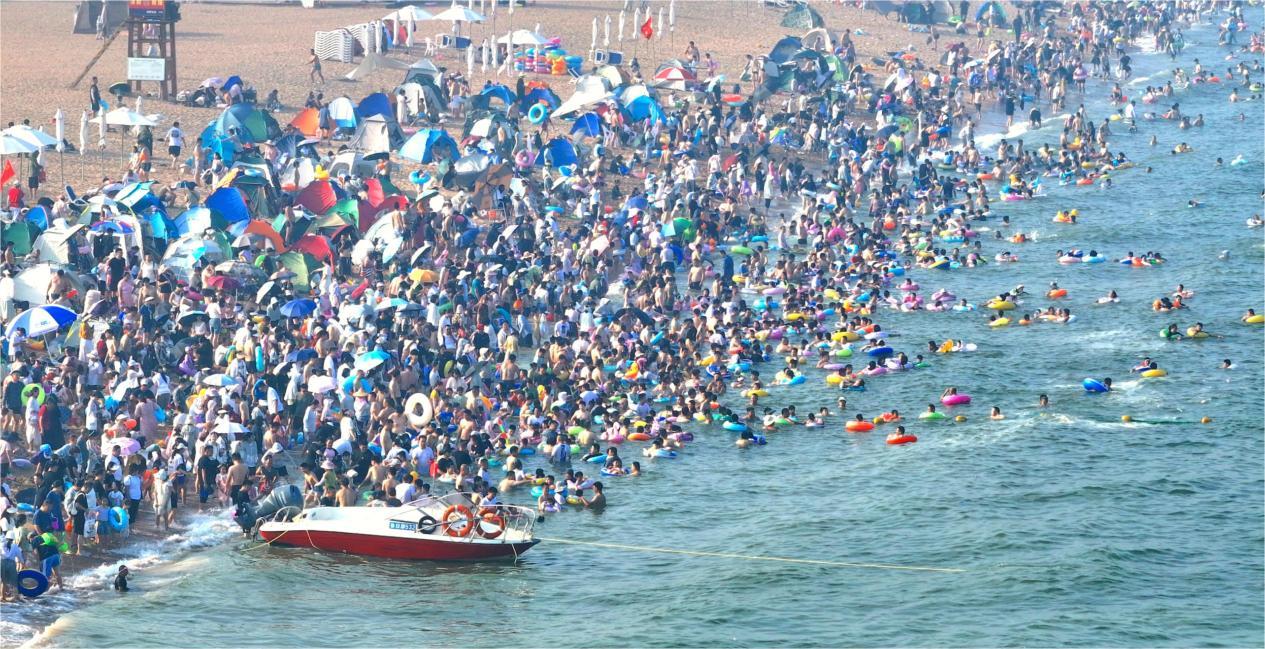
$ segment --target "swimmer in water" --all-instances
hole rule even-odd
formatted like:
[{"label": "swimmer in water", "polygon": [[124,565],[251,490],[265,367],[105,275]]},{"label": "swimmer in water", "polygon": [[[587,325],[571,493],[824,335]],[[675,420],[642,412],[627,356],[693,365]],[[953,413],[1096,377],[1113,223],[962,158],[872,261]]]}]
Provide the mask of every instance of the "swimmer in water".
[{"label": "swimmer in water", "polygon": [[990,419],[996,420],[1000,420],[1005,418],[999,406],[993,406],[991,407]]},{"label": "swimmer in water", "polygon": [[1224,359],[1221,364],[1220,369],[1229,370],[1233,369],[1233,365],[1230,359]]},{"label": "swimmer in water", "polygon": [[1158,141],[1157,136],[1153,134],[1150,140],[1150,146],[1154,147],[1158,145]]},{"label": "swimmer in water", "polygon": [[1115,290],[1111,290],[1106,296],[1098,298],[1097,303],[1100,304],[1104,304],[1115,303],[1119,301],[1118,295]]},{"label": "swimmer in water", "polygon": [[1038,408],[1048,408],[1050,405],[1050,401],[1048,395],[1044,394],[1040,394],[1038,400]]}]

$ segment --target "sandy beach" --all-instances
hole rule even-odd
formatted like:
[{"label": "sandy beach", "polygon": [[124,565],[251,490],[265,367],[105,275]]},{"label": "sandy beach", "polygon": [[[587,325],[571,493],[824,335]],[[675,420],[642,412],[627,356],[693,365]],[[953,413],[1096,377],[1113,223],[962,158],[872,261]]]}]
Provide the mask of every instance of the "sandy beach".
[{"label": "sandy beach", "polygon": [[[177,25],[178,89],[195,89],[204,78],[239,75],[263,96],[276,88],[285,109],[275,116],[283,124],[299,111],[309,90],[323,91],[327,100],[344,94],[355,101],[375,91],[391,91],[403,78],[397,70],[380,71],[359,82],[341,80],[357,63],[324,62],[325,85],[309,85],[307,58],[315,33],[381,18],[392,10],[379,3],[306,9],[298,5],[194,3],[182,4],[182,19]],[[69,87],[103,44],[92,34],[72,34],[75,2],[9,2],[0,6],[0,124],[28,119],[51,130],[52,115],[60,107],[67,116],[66,138],[77,145],[79,114],[87,105],[87,89],[94,74],[103,88],[126,78],[126,33],[120,35],[75,89]],[[719,62],[721,72],[736,81],[748,54],[759,56],[785,35],[800,32],[779,26],[784,12],[752,2],[677,2],[675,30],[648,40],[635,36],[631,6],[628,12],[623,51],[629,64],[634,56],[650,71],[662,61],[681,56],[690,39]],[[620,50],[617,35],[621,2],[570,2],[548,1],[517,8],[511,16],[504,5],[485,23],[462,27],[477,42],[518,29],[539,27],[546,37],[561,37],[564,49],[587,56],[594,17],[599,19],[598,47],[602,47],[602,24],[608,14],[612,19],[611,50]],[[903,25],[851,4],[814,3],[832,30],[860,29],[864,34],[853,37],[863,60],[909,46],[929,50],[925,34],[908,32]],[[67,156],[65,176],[72,185],[81,176],[119,175],[118,135],[110,133],[104,150],[96,149],[96,126],[89,126],[89,154],[83,159]],[[218,108],[190,108],[148,97],[142,100],[142,112],[161,114],[160,131],[179,121],[186,133],[195,134],[220,113]],[[424,57],[420,39],[447,32],[450,23],[431,22],[418,29],[415,48],[391,51],[390,58],[411,62]],[[529,80],[548,82],[564,100],[575,88],[568,77],[529,74]],[[465,56],[442,51],[433,60],[438,66],[465,71]],[[481,85],[486,78],[512,84],[515,76],[482,73],[477,60],[472,85]],[[418,3],[429,10],[440,11],[444,4]],[[156,86],[150,83],[145,93],[156,94]]]}]

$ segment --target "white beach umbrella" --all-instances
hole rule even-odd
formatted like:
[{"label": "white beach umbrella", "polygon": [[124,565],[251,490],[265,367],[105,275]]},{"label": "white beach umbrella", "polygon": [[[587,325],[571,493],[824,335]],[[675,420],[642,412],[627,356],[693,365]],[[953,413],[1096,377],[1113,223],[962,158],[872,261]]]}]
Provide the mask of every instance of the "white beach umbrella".
[{"label": "white beach umbrella", "polygon": [[133,110],[138,114],[142,114],[142,106],[143,96],[139,94],[136,97],[134,108]]},{"label": "white beach umbrella", "polygon": [[89,113],[85,108],[81,114],[80,128],[79,133],[79,151],[80,155],[84,155],[86,149],[86,145],[88,134]]},{"label": "white beach umbrella", "polygon": [[432,20],[440,21],[465,22],[479,23],[485,21],[484,17],[468,8],[458,6],[454,4],[447,9],[433,16]]},{"label": "white beach umbrella", "polygon": [[624,39],[624,35],[625,25],[626,16],[625,11],[621,10],[618,17],[618,42],[622,43]]},{"label": "white beach umbrella", "polygon": [[675,22],[675,0],[670,0],[669,9],[669,30],[674,32]]},{"label": "white beach umbrella", "polygon": [[660,6],[658,13],[658,19],[656,24],[659,38],[662,39],[667,31],[664,28],[664,8]]},{"label": "white beach umbrella", "polygon": [[480,45],[480,64],[482,73],[486,74],[489,63],[489,43],[485,38]]},{"label": "white beach umbrella", "polygon": [[64,142],[65,134],[65,114],[59,107],[54,117],[55,127],[55,136],[57,141],[55,147],[58,152],[64,152],[65,148]]},{"label": "white beach umbrella", "polygon": [[124,126],[156,126],[156,122],[148,117],[137,112],[131,111],[125,107],[121,107],[104,114],[105,123],[109,125]]},{"label": "white beach umbrella", "polygon": [[9,155],[34,153],[39,148],[28,142],[8,134],[0,134],[0,155]]},{"label": "white beach umbrella", "polygon": [[642,23],[640,10],[640,6],[634,8],[634,14],[632,24],[632,32],[631,37],[635,42],[637,39],[639,30]]},{"label": "white beach umbrella", "polygon": [[595,49],[597,41],[598,35],[598,21],[597,17],[592,18],[591,41],[590,49]]},{"label": "white beach umbrella", "polygon": [[512,32],[506,36],[498,39],[499,44],[507,44],[533,46],[544,45],[549,41],[539,33],[524,29],[519,29]]},{"label": "white beach umbrella", "polygon": [[473,71],[475,59],[474,48],[470,47],[466,47],[466,58],[467,76],[468,78],[473,76]]},{"label": "white beach umbrella", "polygon": [[611,27],[612,20],[609,14],[605,16],[604,22],[603,43],[603,47],[609,47],[610,43]]},{"label": "white beach umbrella", "polygon": [[432,18],[432,13],[413,5],[408,5],[386,15],[382,20],[397,21],[402,23],[410,21],[424,21]]},{"label": "white beach umbrella", "polygon": [[104,108],[99,108],[97,116],[94,118],[98,126],[98,135],[99,139],[98,144],[99,148],[104,148],[106,143],[106,131],[107,129]]},{"label": "white beach umbrella", "polygon": [[59,142],[52,136],[26,125],[17,125],[0,131],[0,134],[6,135],[22,141],[30,145],[36,150],[56,145]]}]

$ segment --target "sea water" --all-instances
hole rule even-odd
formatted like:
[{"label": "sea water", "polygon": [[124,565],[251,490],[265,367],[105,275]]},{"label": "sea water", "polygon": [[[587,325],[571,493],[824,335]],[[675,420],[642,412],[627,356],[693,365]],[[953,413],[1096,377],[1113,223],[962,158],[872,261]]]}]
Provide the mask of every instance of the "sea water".
[{"label": "sea water", "polygon": [[[1180,132],[1172,122],[1140,122],[1136,135],[1115,121],[1112,149],[1126,151],[1138,167],[1114,174],[1114,189],[1046,184],[1047,197],[1027,202],[997,202],[994,211],[1037,240],[1021,246],[984,239],[987,258],[1007,248],[1022,261],[970,269],[912,272],[925,295],[942,286],[976,303],[1023,282],[1033,310],[1051,280],[1067,289],[1075,323],[989,329],[985,313],[878,313],[896,348],[911,355],[949,337],[978,344],[977,352],[930,356],[931,368],[873,379],[867,392],[847,392],[850,414],[899,409],[911,419],[951,384],[974,397],[963,423],[906,421],[917,444],[887,447],[881,433],[845,434],[837,416],[827,428],[777,431],[766,447],[740,451],[721,428],[689,425],[698,438],[678,460],[644,460],[645,477],[606,479],[611,506],[603,513],[576,511],[549,516],[536,529],[544,537],[753,555],[958,568],[958,573],[829,567],[743,559],[684,556],[543,542],[516,564],[444,564],[385,561],[260,545],[239,539],[223,522],[202,521],[195,535],[210,549],[149,548],[126,596],[106,591],[113,566],[75,578],[79,599],[53,595],[29,606],[66,611],[35,643],[71,647],[186,645],[720,646],[787,645],[1260,645],[1263,630],[1262,329],[1238,323],[1245,308],[1262,306],[1263,235],[1243,222],[1262,208],[1262,101],[1230,105],[1226,84],[1195,86],[1142,112],[1179,101],[1185,114],[1203,114],[1208,126]],[[767,405],[795,404],[801,414],[834,405],[840,393],[824,386],[824,371],[808,369],[808,384],[774,389]],[[1151,268],[1055,263],[1055,249],[1094,248],[1114,260],[1127,252],[1162,251],[1169,263]],[[1179,63],[1189,69],[1194,57],[1223,72],[1225,50],[1216,46],[1215,28],[1190,29]],[[1125,93],[1133,97],[1171,77],[1169,57],[1142,54]],[[1154,314],[1149,303],[1181,283],[1197,292],[1187,312]],[[1173,321],[1183,329],[1197,320],[1225,338],[1165,343],[1156,332]],[[1088,96],[1071,95],[1070,109],[1083,100],[1096,121],[1108,114],[1107,89],[1099,82]],[[1165,379],[1137,380],[1127,370],[1147,354],[1171,372]],[[1021,133],[1027,147],[1057,140],[1061,120],[1047,117],[1045,128]],[[1111,395],[1086,395],[1080,379],[1109,376],[1117,382]],[[6,637],[21,638],[23,621],[41,615],[8,607]],[[1051,224],[1055,211],[1076,208],[1078,225]],[[1121,415],[1144,419],[1213,423],[1127,424]],[[1115,288],[1121,303],[1098,307],[1093,301]],[[1183,140],[1196,151],[1173,157],[1168,151]],[[991,405],[1001,406],[1008,419],[988,420]],[[1246,166],[1215,168],[1241,153]],[[1040,392],[1053,401],[1045,412],[1035,408]],[[1223,357],[1234,361],[1234,370],[1217,370]],[[997,138],[980,138],[990,156]]]}]

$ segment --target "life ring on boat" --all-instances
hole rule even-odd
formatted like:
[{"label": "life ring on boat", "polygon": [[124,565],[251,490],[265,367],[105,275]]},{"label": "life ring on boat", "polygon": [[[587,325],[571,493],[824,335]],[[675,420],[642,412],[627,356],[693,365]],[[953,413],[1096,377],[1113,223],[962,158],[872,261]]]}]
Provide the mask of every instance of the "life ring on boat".
[{"label": "life ring on boat", "polygon": [[535,125],[541,124],[547,116],[547,109],[545,104],[541,103],[537,103],[530,108],[527,115],[529,122]]},{"label": "life ring on boat", "polygon": [[410,396],[405,403],[405,412],[410,424],[416,428],[420,429],[426,426],[430,422],[433,417],[433,404],[427,395],[421,391]]},{"label": "life ring on boat", "polygon": [[[454,537],[467,537],[476,526],[476,521],[470,509],[463,505],[452,505],[447,508],[441,516],[442,529],[446,535]],[[459,516],[454,519],[453,514]]]},{"label": "life ring on boat", "polygon": [[[479,519],[476,525],[475,529],[481,538],[490,539],[496,539],[506,530],[506,523],[505,519],[490,508],[482,508],[479,513]],[[491,531],[484,527],[485,524],[495,526]]]},{"label": "life ring on boat", "polygon": [[[49,582],[48,577],[38,570],[28,569],[18,572],[16,581],[17,587],[17,591],[23,596],[29,598],[37,598],[49,589]],[[27,585],[29,582],[34,582],[34,585]]]}]

